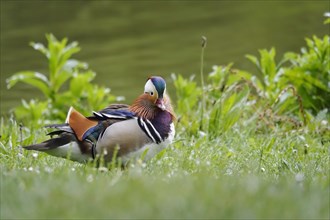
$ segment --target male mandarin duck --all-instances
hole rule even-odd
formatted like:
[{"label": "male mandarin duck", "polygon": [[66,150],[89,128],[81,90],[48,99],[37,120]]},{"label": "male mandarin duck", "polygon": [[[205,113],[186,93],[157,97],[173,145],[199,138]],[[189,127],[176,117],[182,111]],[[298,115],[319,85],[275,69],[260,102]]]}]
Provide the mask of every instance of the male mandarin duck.
[{"label": "male mandarin duck", "polygon": [[35,150],[45,152],[51,155],[66,158],[83,163],[87,162],[91,159],[96,159],[98,155],[102,155],[106,163],[111,162],[115,151],[117,157],[121,158],[123,164],[133,157],[136,157],[148,149],[144,158],[149,159],[172,142],[174,137],[175,131],[174,124],[175,116],[168,96],[166,93],[166,84],[164,79],[158,76],[148,78],[144,88],[144,93],[137,98],[131,106],[123,104],[113,104],[106,108],[98,112],[93,112],[93,116],[85,117],[80,113],[71,107],[68,113],[65,124],[57,124],[46,126],[57,129],[47,135],[52,136],[57,135],[57,136],[41,143],[23,147],[28,150]]}]

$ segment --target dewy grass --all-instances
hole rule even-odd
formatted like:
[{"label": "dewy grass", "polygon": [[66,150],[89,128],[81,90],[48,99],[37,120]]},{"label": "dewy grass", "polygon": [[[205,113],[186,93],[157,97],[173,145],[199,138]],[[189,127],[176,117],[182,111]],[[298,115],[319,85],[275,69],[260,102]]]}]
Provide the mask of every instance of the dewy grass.
[{"label": "dewy grass", "polygon": [[[329,218],[329,145],[321,145],[320,136],[307,133],[303,130],[285,133],[256,134],[246,129],[233,129],[211,140],[206,137],[187,136],[179,123],[177,141],[173,146],[146,163],[139,161],[126,169],[115,168],[110,170],[102,168],[95,168],[91,165],[83,165],[41,153],[20,151],[18,146],[20,142],[19,125],[14,121],[2,122],[1,133],[1,219],[21,218],[217,218]],[[44,133],[31,133],[28,129],[22,128],[24,142],[43,138]],[[308,146],[307,153],[304,146]]]}]

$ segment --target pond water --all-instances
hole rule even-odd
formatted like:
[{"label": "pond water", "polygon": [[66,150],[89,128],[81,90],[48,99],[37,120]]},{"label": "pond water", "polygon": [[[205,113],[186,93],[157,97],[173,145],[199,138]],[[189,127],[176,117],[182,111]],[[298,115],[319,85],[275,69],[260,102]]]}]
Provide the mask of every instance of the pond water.
[{"label": "pond water", "polygon": [[192,74],[198,75],[200,70],[201,36],[206,36],[208,40],[205,55],[205,74],[211,71],[213,65],[224,65],[234,61],[236,68],[249,69],[255,70],[253,66],[245,59],[244,54],[258,54],[258,49],[276,47],[278,59],[286,51],[298,51],[305,43],[303,38],[315,35],[322,36],[329,33],[328,26],[323,24],[324,19],[323,14],[329,10],[329,1],[37,1],[1,1],[1,98],[1,115],[7,113],[9,109],[19,104],[21,99],[42,98],[38,91],[29,86],[19,84],[11,90],[7,90],[5,80],[15,72],[23,70],[35,70],[41,72],[47,72],[46,59],[27,45],[32,41],[45,43],[45,33],[52,33],[58,38],[68,37],[72,41],[78,41],[82,50],[73,57],[86,62],[98,74],[94,82],[111,88],[114,95],[124,95],[129,104],[135,97],[142,92],[146,77],[152,75],[161,75],[168,80],[170,94],[174,95],[170,78],[171,73],[178,73],[188,76]]}]

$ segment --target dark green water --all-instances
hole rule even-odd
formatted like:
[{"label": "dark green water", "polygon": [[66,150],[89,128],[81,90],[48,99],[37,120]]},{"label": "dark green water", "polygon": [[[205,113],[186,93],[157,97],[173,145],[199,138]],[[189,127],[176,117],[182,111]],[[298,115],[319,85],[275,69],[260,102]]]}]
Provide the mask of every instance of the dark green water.
[{"label": "dark green water", "polygon": [[97,73],[96,83],[110,87],[115,95],[124,95],[129,103],[142,91],[146,77],[150,75],[161,75],[169,81],[169,89],[171,88],[170,73],[178,73],[188,76],[192,74],[198,75],[200,70],[200,40],[202,35],[206,36],[208,40],[205,56],[205,74],[211,71],[213,65],[219,65],[234,62],[237,68],[250,69],[254,67],[244,58],[245,54],[258,54],[258,49],[276,47],[278,56],[287,50],[296,51],[305,44],[304,38],[314,35],[322,36],[329,33],[328,26],[322,24],[324,20],[323,14],[330,10],[329,1],[173,1],[34,1],[1,1],[1,114],[5,113],[12,107],[19,104],[21,99],[42,98],[40,94],[31,87],[20,84],[10,90],[6,89],[5,79],[15,72],[22,70],[34,70],[43,72],[47,70],[45,58],[28,46],[29,41],[45,42],[45,33],[52,33],[59,38],[65,37],[79,42],[83,50],[74,57],[90,64],[91,68]]}]

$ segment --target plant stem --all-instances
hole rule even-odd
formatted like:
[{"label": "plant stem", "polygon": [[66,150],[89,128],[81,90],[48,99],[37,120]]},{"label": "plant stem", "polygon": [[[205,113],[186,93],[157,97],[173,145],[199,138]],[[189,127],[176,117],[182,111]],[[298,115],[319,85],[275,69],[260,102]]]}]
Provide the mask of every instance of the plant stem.
[{"label": "plant stem", "polygon": [[204,86],[204,76],[203,72],[204,66],[204,50],[206,46],[207,40],[208,39],[204,36],[202,36],[202,40],[201,47],[202,45],[201,56],[201,64],[200,75],[201,79],[202,93],[202,105],[200,122],[200,130],[203,130],[203,119],[205,108],[205,103]]}]

